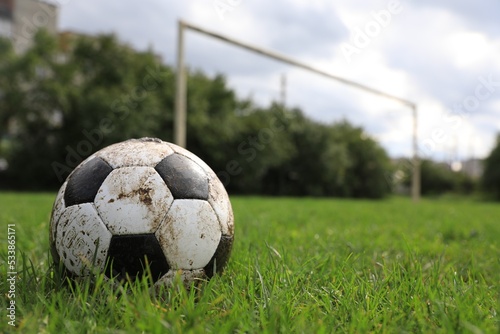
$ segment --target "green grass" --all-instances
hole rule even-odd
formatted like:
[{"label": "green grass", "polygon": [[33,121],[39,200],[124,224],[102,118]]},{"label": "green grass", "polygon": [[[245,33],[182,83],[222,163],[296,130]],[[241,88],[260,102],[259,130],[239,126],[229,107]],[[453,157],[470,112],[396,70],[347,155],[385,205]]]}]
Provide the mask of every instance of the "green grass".
[{"label": "green grass", "polygon": [[397,198],[384,201],[355,201],[330,199],[232,198],[236,221],[236,238],[232,256],[226,271],[200,288],[186,291],[180,284],[168,290],[159,298],[150,297],[145,280],[119,290],[113,288],[99,277],[94,285],[82,281],[70,287],[62,284],[57,271],[51,268],[48,252],[48,221],[54,194],[34,194],[2,193],[0,197],[0,219],[2,226],[0,245],[2,308],[0,332],[14,332],[5,315],[8,300],[6,296],[7,224],[15,224],[18,253],[16,299],[17,331],[24,333],[228,333],[328,333],[332,332],[439,333],[498,333],[500,329],[499,306],[500,286],[500,205],[462,200],[424,200],[416,206],[406,199]]}]

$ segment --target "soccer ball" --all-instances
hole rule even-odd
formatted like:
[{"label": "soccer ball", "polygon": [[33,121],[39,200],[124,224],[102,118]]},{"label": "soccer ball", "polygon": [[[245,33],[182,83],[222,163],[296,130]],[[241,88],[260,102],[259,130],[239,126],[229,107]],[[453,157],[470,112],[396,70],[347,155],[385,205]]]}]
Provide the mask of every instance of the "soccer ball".
[{"label": "soccer ball", "polygon": [[98,272],[104,273],[106,277],[121,280],[132,280],[150,272],[154,287],[171,284],[177,275],[187,284],[198,279],[208,279],[221,272],[229,259],[234,237],[234,220],[231,206],[226,190],[214,172],[199,158],[181,147],[154,138],[130,139],[110,146],[97,152],[81,163],[68,177],[58,192],[53,208],[50,224],[50,244],[52,256],[56,264],[62,263],[69,277],[86,277]]}]

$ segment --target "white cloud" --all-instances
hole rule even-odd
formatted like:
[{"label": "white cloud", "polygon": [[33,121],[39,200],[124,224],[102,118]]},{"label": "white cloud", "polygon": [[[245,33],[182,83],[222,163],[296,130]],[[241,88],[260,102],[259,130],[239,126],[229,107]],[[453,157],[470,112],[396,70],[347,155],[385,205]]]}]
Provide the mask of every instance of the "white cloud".
[{"label": "white cloud", "polygon": [[483,34],[466,31],[452,34],[445,41],[444,45],[449,54],[451,60],[457,67],[462,68],[477,64],[483,62],[488,57],[490,46],[488,43],[487,39]]}]

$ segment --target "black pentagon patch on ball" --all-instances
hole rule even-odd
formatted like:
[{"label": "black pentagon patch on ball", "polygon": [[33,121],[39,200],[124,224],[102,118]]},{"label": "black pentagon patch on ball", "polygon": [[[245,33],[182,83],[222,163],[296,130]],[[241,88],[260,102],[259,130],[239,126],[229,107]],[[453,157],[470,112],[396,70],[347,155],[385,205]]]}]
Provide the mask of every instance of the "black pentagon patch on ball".
[{"label": "black pentagon patch on ball", "polygon": [[212,258],[208,264],[204,268],[206,274],[209,279],[216,273],[221,273],[223,270],[229,259],[232,248],[234,237],[227,235],[222,235],[218,246]]},{"label": "black pentagon patch on ball", "polygon": [[66,206],[67,207],[74,205],[93,202],[98,190],[106,178],[111,172],[113,168],[101,158],[94,158],[81,166],[77,167],[69,177],[65,192],[64,198]]},{"label": "black pentagon patch on ball", "polygon": [[165,157],[155,168],[158,173],[166,183],[174,198],[175,199],[194,199],[207,200],[209,193],[208,177],[205,172],[200,166],[190,159],[177,153]]},{"label": "black pentagon patch on ball", "polygon": [[105,272],[108,277],[113,277],[123,281],[128,278],[132,280],[142,277],[146,270],[146,264],[149,265],[149,269],[154,283],[162,276],[168,272],[170,268],[165,257],[158,241],[154,234],[139,234],[135,235],[118,235],[112,236],[109,246]]}]

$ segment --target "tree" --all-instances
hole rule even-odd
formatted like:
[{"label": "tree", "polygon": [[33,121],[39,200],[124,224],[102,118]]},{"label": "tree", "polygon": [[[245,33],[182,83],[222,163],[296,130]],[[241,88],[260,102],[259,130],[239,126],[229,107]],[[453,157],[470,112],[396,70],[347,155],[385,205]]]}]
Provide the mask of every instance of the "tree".
[{"label": "tree", "polygon": [[384,176],[389,168],[389,160],[385,151],[360,128],[353,126],[346,121],[329,125],[322,124],[308,119],[300,112],[296,110],[296,115],[290,123],[287,129],[292,145],[295,149],[289,160],[274,170],[274,174],[268,175],[266,185],[272,185],[272,179],[277,180],[278,171],[285,174],[285,178],[279,182],[281,193],[292,195],[305,195],[368,198],[381,198],[389,193],[390,188]]},{"label": "tree", "polygon": [[224,76],[218,75],[211,79],[197,70],[196,72],[188,72],[188,89],[187,114],[189,115],[187,119],[187,148],[198,156],[203,160],[207,161],[216,172],[223,171],[226,167],[228,160],[228,153],[232,150],[236,137],[241,130],[241,125],[236,116],[235,111],[242,105],[236,98],[234,91],[228,88]]},{"label": "tree", "polygon": [[349,165],[345,172],[345,176],[342,183],[339,184],[336,191],[344,197],[367,198],[381,198],[390,193],[390,186],[386,178],[387,172],[391,169],[389,157],[383,148],[360,127],[354,127],[345,120],[332,126],[332,132],[335,134],[335,143],[345,143],[349,159]]},{"label": "tree", "polygon": [[[34,46],[24,54],[15,55],[7,41],[0,41],[0,128],[3,140],[0,146],[0,158],[7,156],[9,164],[7,171],[0,171],[0,180],[3,187],[55,189],[81,161],[104,146],[127,139],[147,136],[172,141],[173,105],[175,90],[174,69],[161,63],[151,51],[139,52],[119,42],[114,35],[86,36],[64,35],[60,41],[41,31],[36,34]],[[210,78],[199,71],[188,71],[188,91],[187,148],[209,164],[232,193],[263,193],[273,195],[304,195],[381,198],[389,191],[384,175],[389,165],[385,151],[361,129],[346,122],[324,124],[311,120],[298,109],[286,109],[278,104],[262,107],[255,106],[249,99],[239,99],[221,74]]]},{"label": "tree", "polygon": [[500,201],[500,134],[497,134],[496,145],[485,160],[484,163],[484,170],[483,175],[481,180],[482,188],[488,193],[496,200]]},{"label": "tree", "polygon": [[307,118],[300,110],[296,109],[289,114],[289,120],[286,124],[286,129],[292,149],[289,159],[270,172],[265,179],[267,188],[274,187],[273,194],[321,196],[333,195],[340,196],[335,190],[336,185],[343,180],[343,176],[349,163],[348,154],[344,143],[336,141],[329,126],[315,122]]},{"label": "tree", "polygon": [[[420,164],[421,180],[421,194],[430,196],[439,195],[447,193],[471,194],[476,188],[476,182],[468,175],[462,172],[453,171],[447,164],[437,162],[427,159],[423,159]],[[405,176],[403,182],[409,188],[411,184],[411,162],[407,161],[404,165],[405,166],[404,170]]]},{"label": "tree", "polygon": [[37,188],[52,188],[58,186],[74,167],[92,153],[105,146],[131,137],[154,136],[160,133],[167,138],[171,137],[171,127],[165,114],[172,114],[171,107],[173,103],[163,104],[174,98],[164,87],[172,82],[173,74],[170,69],[160,64],[152,52],[138,52],[118,42],[114,35],[73,37],[65,51],[60,48],[55,38],[40,30],[36,35],[33,47],[24,54],[17,56],[2,57],[0,68],[3,78],[9,79],[0,81],[0,89],[3,93],[0,103],[3,136],[9,136],[10,148],[8,155],[10,167],[3,176],[3,184],[9,183],[14,187]]},{"label": "tree", "polygon": [[442,164],[438,164],[430,160],[422,160],[420,165],[421,171],[421,191],[422,195],[435,195],[442,194],[448,192],[452,192],[454,189],[454,173],[449,167]]},{"label": "tree", "polygon": [[44,152],[46,147],[43,142],[50,140],[50,129],[53,118],[52,110],[47,108],[51,104],[52,100],[48,92],[56,87],[46,79],[53,75],[51,71],[53,64],[53,55],[55,48],[55,40],[42,31],[35,36],[35,46],[20,58],[9,51],[7,58],[3,58],[0,66],[3,80],[0,82],[2,94],[0,101],[0,107],[2,118],[2,135],[9,143],[8,159],[9,167],[4,183],[9,180],[14,185],[25,182],[42,184],[46,179],[36,172],[43,170],[50,164],[50,155],[38,155],[38,152]]}]

